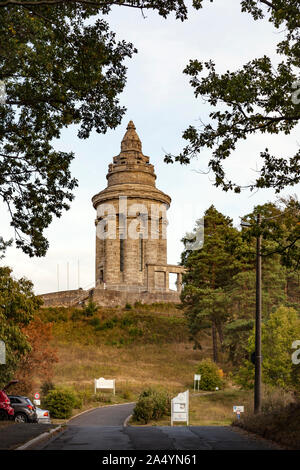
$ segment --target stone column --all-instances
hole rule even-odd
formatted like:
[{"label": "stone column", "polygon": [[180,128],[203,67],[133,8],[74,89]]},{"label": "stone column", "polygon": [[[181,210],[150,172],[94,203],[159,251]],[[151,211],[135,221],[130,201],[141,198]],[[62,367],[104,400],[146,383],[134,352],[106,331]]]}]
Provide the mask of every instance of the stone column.
[{"label": "stone column", "polygon": [[177,287],[177,291],[179,295],[182,291],[182,273],[177,273],[177,283],[176,281]]}]

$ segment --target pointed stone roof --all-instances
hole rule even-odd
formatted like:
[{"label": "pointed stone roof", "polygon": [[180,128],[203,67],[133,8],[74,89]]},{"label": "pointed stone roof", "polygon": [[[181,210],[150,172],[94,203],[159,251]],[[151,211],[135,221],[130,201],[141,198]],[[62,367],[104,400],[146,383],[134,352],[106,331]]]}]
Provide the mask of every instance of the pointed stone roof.
[{"label": "pointed stone roof", "polygon": [[126,131],[121,143],[121,151],[118,155],[113,157],[113,163],[109,164],[107,176],[107,187],[92,198],[93,203],[95,210],[101,204],[106,201],[117,200],[121,195],[136,199],[139,201],[150,200],[169,205],[171,201],[170,197],[158,189],[155,184],[156,176],[154,171],[154,167],[149,161],[149,157],[142,153],[142,144],[135,127],[133,121],[129,121]]},{"label": "pointed stone roof", "polygon": [[130,120],[127,127],[127,130],[125,134],[121,143],[121,153],[123,152],[132,151],[136,151],[142,153],[142,144],[140,139],[137,133],[136,132],[136,128],[132,120]]}]

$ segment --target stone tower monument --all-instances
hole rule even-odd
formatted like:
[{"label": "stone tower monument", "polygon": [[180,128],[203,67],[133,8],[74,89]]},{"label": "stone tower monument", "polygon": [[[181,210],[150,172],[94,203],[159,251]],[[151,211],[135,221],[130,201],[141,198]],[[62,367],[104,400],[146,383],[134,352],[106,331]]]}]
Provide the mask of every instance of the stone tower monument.
[{"label": "stone tower monument", "polygon": [[[121,143],[121,152],[113,158],[113,163],[109,164],[107,179],[107,187],[92,198],[93,205],[97,212],[95,223],[96,227],[95,287],[88,290],[61,291],[42,295],[45,306],[72,305],[81,305],[90,300],[104,306],[124,305],[138,301],[143,303],[164,302],[180,302],[180,295],[182,279],[184,268],[180,266],[167,264],[167,240],[166,236],[167,222],[166,213],[172,200],[167,194],[156,188],[154,168],[149,162],[149,158],[143,154],[141,141],[131,120]],[[175,273],[177,277],[177,290],[169,289],[169,273]]]},{"label": "stone tower monument", "polygon": [[166,212],[170,205],[171,198],[156,187],[155,182],[156,178],[153,165],[149,163],[149,158],[143,154],[141,141],[136,131],[135,124],[131,120],[121,143],[121,152],[113,158],[113,163],[109,165],[107,177],[107,187],[92,198],[93,206],[97,210],[96,227],[96,257],[95,278],[96,288],[121,291],[136,292],[169,293],[169,273],[174,272],[178,274],[178,291],[180,290],[182,267],[167,265],[167,240],[166,235],[167,223]]}]

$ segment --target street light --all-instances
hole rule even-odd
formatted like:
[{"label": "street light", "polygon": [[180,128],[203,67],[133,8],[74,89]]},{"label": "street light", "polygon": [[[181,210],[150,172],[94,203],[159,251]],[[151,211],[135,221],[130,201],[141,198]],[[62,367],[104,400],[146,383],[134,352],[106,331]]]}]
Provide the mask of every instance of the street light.
[{"label": "street light", "polygon": [[[261,263],[261,243],[262,237],[259,232],[256,237],[256,305],[255,328],[255,374],[254,397],[254,413],[261,413],[261,366],[262,362],[261,345],[261,310],[262,304],[261,281],[262,270]],[[261,224],[261,214],[257,214],[256,224],[259,228]],[[250,223],[241,221],[241,226],[248,227],[252,226]]]}]

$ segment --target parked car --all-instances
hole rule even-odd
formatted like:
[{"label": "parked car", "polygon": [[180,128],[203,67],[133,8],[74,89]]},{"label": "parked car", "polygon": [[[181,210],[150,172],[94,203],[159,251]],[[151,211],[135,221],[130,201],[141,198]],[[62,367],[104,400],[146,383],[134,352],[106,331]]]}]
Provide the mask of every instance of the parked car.
[{"label": "parked car", "polygon": [[14,409],[11,405],[10,400],[6,393],[6,390],[12,385],[18,382],[19,381],[13,380],[15,381],[11,381],[1,390],[0,391],[0,420],[9,420],[14,419]]},{"label": "parked car", "polygon": [[37,422],[40,423],[51,424],[50,414],[49,410],[39,409],[41,408],[36,407],[37,418]]},{"label": "parked car", "polygon": [[8,397],[10,401],[11,405],[14,409],[14,419],[16,423],[28,423],[26,422],[37,423],[37,415],[35,405],[33,405],[29,398],[24,396],[14,395],[9,395]]}]

